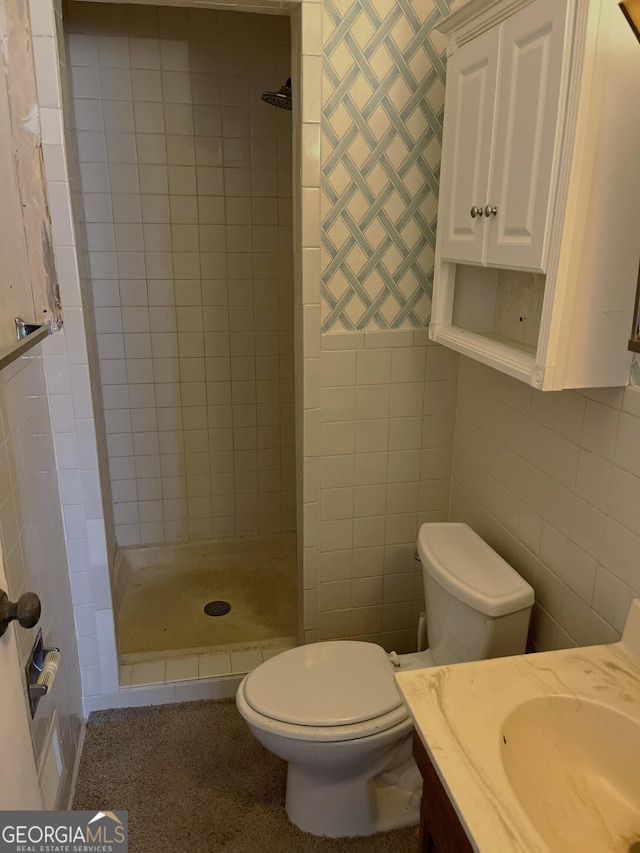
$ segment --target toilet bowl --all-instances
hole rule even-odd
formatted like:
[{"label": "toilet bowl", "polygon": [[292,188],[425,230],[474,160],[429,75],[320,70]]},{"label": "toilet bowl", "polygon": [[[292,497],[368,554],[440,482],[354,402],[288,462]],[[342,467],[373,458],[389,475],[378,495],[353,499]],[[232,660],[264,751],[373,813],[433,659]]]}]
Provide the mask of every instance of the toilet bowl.
[{"label": "toilet bowl", "polygon": [[333,837],[363,835],[418,823],[422,782],[411,756],[412,723],[395,685],[394,671],[524,652],[534,590],[465,524],[424,524],[419,531],[418,546],[426,588],[428,650],[410,655],[389,654],[378,644],[348,640],[325,641],[292,649],[270,659],[246,676],[238,688],[237,706],[258,741],[288,763],[286,810],[291,821],[306,832]]},{"label": "toilet bowl", "polygon": [[393,825],[403,825],[412,824],[419,805],[419,797],[411,804],[413,790],[391,795],[390,786],[380,782],[383,793],[378,797],[369,782],[381,773],[398,767],[410,760],[412,724],[394,683],[393,669],[384,650],[375,644],[353,641],[333,641],[295,648],[271,659],[245,678],[238,689],[237,705],[254,735],[266,748],[288,762],[286,810],[293,823],[312,834],[338,836],[371,834],[390,820],[379,800],[386,793],[386,810],[394,809]]}]

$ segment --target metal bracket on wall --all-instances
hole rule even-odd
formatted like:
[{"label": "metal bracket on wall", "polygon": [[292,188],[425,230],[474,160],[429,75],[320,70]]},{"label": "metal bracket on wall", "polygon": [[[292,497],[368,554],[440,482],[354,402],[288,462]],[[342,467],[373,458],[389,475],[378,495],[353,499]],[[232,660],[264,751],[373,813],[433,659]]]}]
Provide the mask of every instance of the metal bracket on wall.
[{"label": "metal bracket on wall", "polygon": [[16,317],[15,322],[16,337],[18,341],[24,340],[30,335],[42,328],[39,324],[30,324],[20,318]]},{"label": "metal bracket on wall", "polygon": [[10,347],[0,353],[0,370],[10,364],[53,332],[53,327],[49,324],[40,325],[27,323],[19,318],[15,318],[15,326],[17,343]]}]

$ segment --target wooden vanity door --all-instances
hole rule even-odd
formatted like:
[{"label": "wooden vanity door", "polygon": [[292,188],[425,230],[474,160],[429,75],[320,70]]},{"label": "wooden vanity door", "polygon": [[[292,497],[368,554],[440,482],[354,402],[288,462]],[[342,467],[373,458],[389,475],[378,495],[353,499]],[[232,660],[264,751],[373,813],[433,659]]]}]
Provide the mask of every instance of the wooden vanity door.
[{"label": "wooden vanity door", "polygon": [[421,804],[421,812],[419,846],[420,853],[472,853],[473,849],[458,817],[418,735],[414,731],[413,742],[413,756],[423,778],[423,794]]}]

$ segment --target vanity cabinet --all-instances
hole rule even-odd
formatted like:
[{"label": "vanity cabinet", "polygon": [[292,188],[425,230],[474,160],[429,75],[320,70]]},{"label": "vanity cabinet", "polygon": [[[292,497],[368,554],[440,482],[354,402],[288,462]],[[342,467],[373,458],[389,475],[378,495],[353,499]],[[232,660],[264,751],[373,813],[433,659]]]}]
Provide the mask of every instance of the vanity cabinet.
[{"label": "vanity cabinet", "polygon": [[420,816],[419,853],[471,853],[473,848],[423,745],[418,735],[414,730],[413,741],[413,755],[423,779],[423,791]]},{"label": "vanity cabinet", "polygon": [[626,347],[631,322],[640,244],[640,160],[635,149],[640,133],[640,50],[614,0],[470,0],[438,27],[449,37],[439,205],[430,338],[544,390],[627,384],[631,359]]}]

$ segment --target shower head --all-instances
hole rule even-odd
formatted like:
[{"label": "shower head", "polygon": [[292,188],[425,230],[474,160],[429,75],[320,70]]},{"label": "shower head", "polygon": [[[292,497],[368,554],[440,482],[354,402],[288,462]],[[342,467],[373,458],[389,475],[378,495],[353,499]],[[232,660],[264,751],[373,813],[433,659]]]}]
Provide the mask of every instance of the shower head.
[{"label": "shower head", "polygon": [[292,97],[291,78],[288,78],[285,84],[276,92],[262,92],[261,99],[272,106],[291,111],[292,109]]}]

